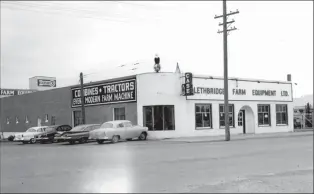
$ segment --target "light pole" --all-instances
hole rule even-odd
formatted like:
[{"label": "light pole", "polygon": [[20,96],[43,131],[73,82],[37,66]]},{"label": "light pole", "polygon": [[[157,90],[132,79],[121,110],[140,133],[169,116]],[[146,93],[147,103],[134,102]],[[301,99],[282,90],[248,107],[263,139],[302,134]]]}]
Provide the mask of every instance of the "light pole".
[{"label": "light pole", "polygon": [[235,12],[231,12],[227,14],[227,4],[226,0],[223,0],[223,15],[221,16],[215,16],[215,19],[223,17],[223,23],[218,25],[222,26],[221,25],[223,26],[223,31],[218,31],[218,33],[223,33],[223,47],[224,53],[223,51],[224,61],[224,111],[225,131],[225,139],[226,141],[230,141],[230,137],[229,118],[229,113],[228,94],[228,49],[227,39],[228,33],[229,31],[236,30],[236,28],[234,27],[230,29],[228,29],[227,24],[231,24],[235,22],[234,20],[229,22],[227,20],[227,16],[232,15],[239,13],[238,10]]}]

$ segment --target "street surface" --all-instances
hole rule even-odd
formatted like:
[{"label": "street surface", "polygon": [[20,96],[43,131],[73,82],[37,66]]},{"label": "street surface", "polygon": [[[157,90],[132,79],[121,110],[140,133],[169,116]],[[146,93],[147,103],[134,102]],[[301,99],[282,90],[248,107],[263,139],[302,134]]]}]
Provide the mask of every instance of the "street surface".
[{"label": "street surface", "polygon": [[1,143],[1,192],[25,192],[29,193],[34,192],[127,192],[232,192],[240,193],[247,192],[302,192],[313,193],[313,135],[305,136],[278,138],[253,139],[225,142],[211,142],[193,143],[158,141],[147,141],[143,142],[137,141],[98,145],[94,142],[78,145],[69,145],[65,143],[37,145],[14,143]]}]

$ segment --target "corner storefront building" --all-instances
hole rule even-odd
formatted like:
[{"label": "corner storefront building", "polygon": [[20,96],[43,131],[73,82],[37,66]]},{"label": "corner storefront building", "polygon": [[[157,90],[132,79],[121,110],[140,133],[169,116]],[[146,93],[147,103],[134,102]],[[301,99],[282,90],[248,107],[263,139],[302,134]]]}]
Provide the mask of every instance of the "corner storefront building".
[{"label": "corner storefront building", "polygon": [[[149,128],[149,138],[165,138],[191,136],[220,135],[224,134],[224,124],[223,78],[179,73],[148,73],[91,83],[84,85],[86,123],[100,123],[112,120],[126,119]],[[291,82],[253,80],[234,78],[229,78],[229,121],[231,134],[252,133],[262,133],[285,132],[293,131],[293,107],[292,86]],[[16,132],[25,131],[28,127],[42,125],[67,124],[74,126],[82,123],[80,85],[70,87],[60,88],[1,99],[1,132]]]}]

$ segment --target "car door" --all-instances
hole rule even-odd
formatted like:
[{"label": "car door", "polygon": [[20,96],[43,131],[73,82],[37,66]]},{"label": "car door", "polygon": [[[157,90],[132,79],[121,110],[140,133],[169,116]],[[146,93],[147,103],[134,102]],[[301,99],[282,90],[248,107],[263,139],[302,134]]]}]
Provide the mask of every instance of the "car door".
[{"label": "car door", "polygon": [[125,128],[127,138],[134,138],[139,136],[140,135],[136,133],[138,133],[136,129],[132,124],[131,122],[125,122],[124,125],[126,129]]},{"label": "car door", "polygon": [[127,128],[125,128],[123,123],[119,123],[118,125],[117,123],[116,129],[113,129],[117,131],[116,132],[115,134],[119,135],[121,139],[126,139],[127,138],[126,129]]},{"label": "car door", "polygon": [[136,137],[139,137],[142,132],[142,127],[137,125],[132,125],[132,129],[134,133],[135,138]]}]

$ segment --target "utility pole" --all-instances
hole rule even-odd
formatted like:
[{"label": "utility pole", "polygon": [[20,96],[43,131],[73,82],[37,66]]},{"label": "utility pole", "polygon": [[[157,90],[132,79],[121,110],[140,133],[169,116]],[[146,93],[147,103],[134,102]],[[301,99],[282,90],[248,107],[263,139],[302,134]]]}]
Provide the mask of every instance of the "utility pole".
[{"label": "utility pole", "polygon": [[85,107],[84,103],[85,104],[84,98],[84,94],[83,79],[83,74],[81,71],[80,76],[80,80],[81,96],[81,105],[82,117],[82,121],[83,123],[81,124],[85,124]]},{"label": "utility pole", "polygon": [[238,29],[234,27],[229,29],[228,28],[227,24],[231,24],[235,22],[234,20],[227,22],[227,17],[231,15],[237,14],[240,12],[239,11],[227,13],[227,4],[226,0],[223,0],[223,15],[213,17],[215,19],[223,17],[223,23],[219,23],[219,26],[223,26],[223,31],[218,31],[218,33],[223,33],[223,47],[224,53],[223,51],[224,61],[224,106],[225,126],[225,139],[226,141],[230,141],[230,136],[229,117],[229,113],[228,94],[228,57],[227,48],[228,50],[227,37],[229,32]]}]

